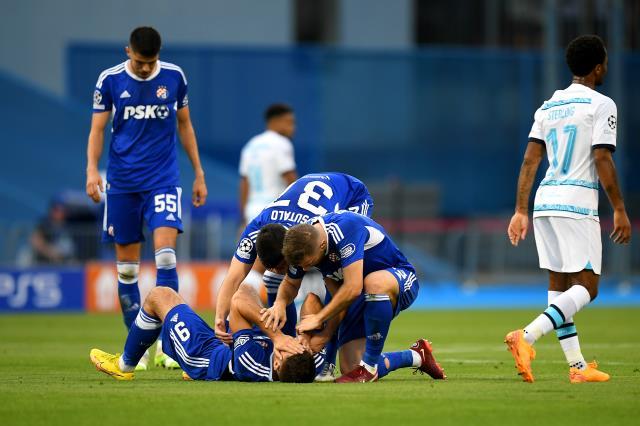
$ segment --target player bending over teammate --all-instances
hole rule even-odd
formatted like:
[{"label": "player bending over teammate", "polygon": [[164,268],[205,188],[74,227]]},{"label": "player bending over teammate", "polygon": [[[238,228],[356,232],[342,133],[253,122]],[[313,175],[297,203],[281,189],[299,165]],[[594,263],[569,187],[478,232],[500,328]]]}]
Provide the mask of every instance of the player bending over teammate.
[{"label": "player bending over teammate", "polygon": [[572,84],[566,89],[557,91],[536,112],[518,182],[516,209],[508,228],[509,238],[514,246],[527,235],[528,223],[528,199],[537,169],[546,150],[549,168],[536,193],[533,220],[536,244],[541,268],[549,270],[548,308],[523,329],[510,332],[504,339],[515,360],[517,369],[525,382],[534,382],[530,362],[536,357],[533,345],[539,338],[555,329],[570,367],[569,378],[572,383],[608,381],[609,375],[597,370],[597,364],[586,362],[581,352],[573,316],[597,297],[602,257],[601,234],[598,215],[598,177],[614,209],[614,229],[610,237],[617,243],[624,244],[630,242],[631,228],[617,181],[612,155],[616,146],[617,110],[614,101],[594,90],[602,83],[607,70],[607,54],[602,40],[596,36],[581,36],[570,42],[566,52],[566,61],[573,75]]},{"label": "player bending over teammate", "polygon": [[360,297],[364,298],[363,318],[366,335],[365,353],[357,367],[335,381],[341,383],[374,381],[378,379],[378,362],[392,319],[414,302],[419,288],[414,268],[387,235],[381,226],[369,218],[352,212],[341,211],[316,218],[309,224],[296,225],[288,230],[284,239],[283,254],[290,267],[280,288],[274,306],[263,313],[262,318],[267,326],[275,330],[281,328],[286,320],[285,306],[296,297],[303,275],[313,268],[319,269],[324,276],[342,283],[328,304],[317,313],[303,318],[297,328],[299,334],[320,329],[326,321],[346,310]]}]

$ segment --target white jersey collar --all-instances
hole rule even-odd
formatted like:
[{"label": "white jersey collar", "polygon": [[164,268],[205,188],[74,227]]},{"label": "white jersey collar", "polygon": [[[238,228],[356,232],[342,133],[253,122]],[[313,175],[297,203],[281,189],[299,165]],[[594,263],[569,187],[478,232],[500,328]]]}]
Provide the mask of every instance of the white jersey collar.
[{"label": "white jersey collar", "polygon": [[158,60],[155,67],[154,71],[150,74],[150,76],[145,79],[139,77],[132,72],[130,68],[130,60],[125,61],[125,70],[128,75],[132,78],[137,81],[149,81],[155,78],[160,72],[161,68],[160,61]]}]

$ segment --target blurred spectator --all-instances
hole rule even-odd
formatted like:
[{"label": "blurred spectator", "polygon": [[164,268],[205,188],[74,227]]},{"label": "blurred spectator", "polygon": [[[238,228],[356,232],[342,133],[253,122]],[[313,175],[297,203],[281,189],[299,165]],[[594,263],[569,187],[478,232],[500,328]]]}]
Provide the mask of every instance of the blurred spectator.
[{"label": "blurred spectator", "polygon": [[41,264],[68,263],[75,260],[75,246],[67,225],[67,212],[64,204],[59,201],[53,201],[50,205],[47,217],[40,222],[32,234],[30,239],[34,263]]}]

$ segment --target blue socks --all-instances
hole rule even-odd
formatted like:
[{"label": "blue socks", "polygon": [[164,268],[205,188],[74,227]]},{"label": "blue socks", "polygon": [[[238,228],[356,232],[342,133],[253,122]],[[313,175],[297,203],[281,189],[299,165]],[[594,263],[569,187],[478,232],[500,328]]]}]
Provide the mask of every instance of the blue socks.
[{"label": "blue socks", "polygon": [[[413,365],[413,355],[411,350],[405,350],[405,351],[385,353],[380,356],[377,363],[378,367],[378,378],[381,378],[387,375],[391,372],[401,368],[412,367]],[[389,367],[387,367],[385,363],[386,358],[389,362]]]},{"label": "blue socks", "polygon": [[118,295],[125,325],[128,330],[138,314],[141,304],[141,298],[138,284],[139,262],[117,262],[118,284]]},{"label": "blue socks", "polygon": [[178,276],[176,268],[176,257],[175,250],[170,247],[166,247],[160,249],[155,252],[155,258],[157,270],[157,274],[156,285],[169,287],[178,292],[179,289]]},{"label": "blue socks", "polygon": [[366,346],[363,358],[364,363],[371,367],[375,367],[379,362],[379,358],[382,352],[393,316],[393,308],[389,296],[385,294],[365,294],[365,302],[364,315],[366,338]]},{"label": "blue socks", "polygon": [[124,347],[124,352],[122,356],[122,360],[126,366],[134,368],[142,357],[147,349],[156,341],[161,331],[162,323],[159,319],[149,315],[141,308],[135,320],[131,325]]}]

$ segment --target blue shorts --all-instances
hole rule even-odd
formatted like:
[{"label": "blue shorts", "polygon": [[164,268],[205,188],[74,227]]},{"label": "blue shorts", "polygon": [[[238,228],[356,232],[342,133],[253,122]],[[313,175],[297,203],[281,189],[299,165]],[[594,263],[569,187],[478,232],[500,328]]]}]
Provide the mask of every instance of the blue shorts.
[{"label": "blue shorts", "polygon": [[224,380],[232,377],[229,368],[232,357],[232,349],[218,339],[212,329],[187,304],[181,304],[174,307],[167,313],[162,328],[162,348],[164,353],[176,361],[192,380]]},{"label": "blue shorts", "polygon": [[[350,341],[366,337],[364,319],[364,311],[365,303],[364,292],[354,300],[347,310],[347,311],[337,330],[337,344],[339,348]],[[330,302],[331,296],[328,290],[325,297],[325,306]]]},{"label": "blue shorts", "polygon": [[179,233],[183,232],[181,199],[182,191],[181,187],[169,187],[154,190],[135,193],[107,194],[105,198],[102,242],[114,242],[120,244],[127,244],[145,241],[142,230],[144,221],[152,232],[158,227],[167,227],[176,228]]},{"label": "blue shorts", "polygon": [[419,284],[414,270],[406,268],[388,268],[387,271],[394,275],[398,283],[399,289],[398,299],[394,314],[394,318],[402,311],[410,307],[418,295],[419,289]]}]

